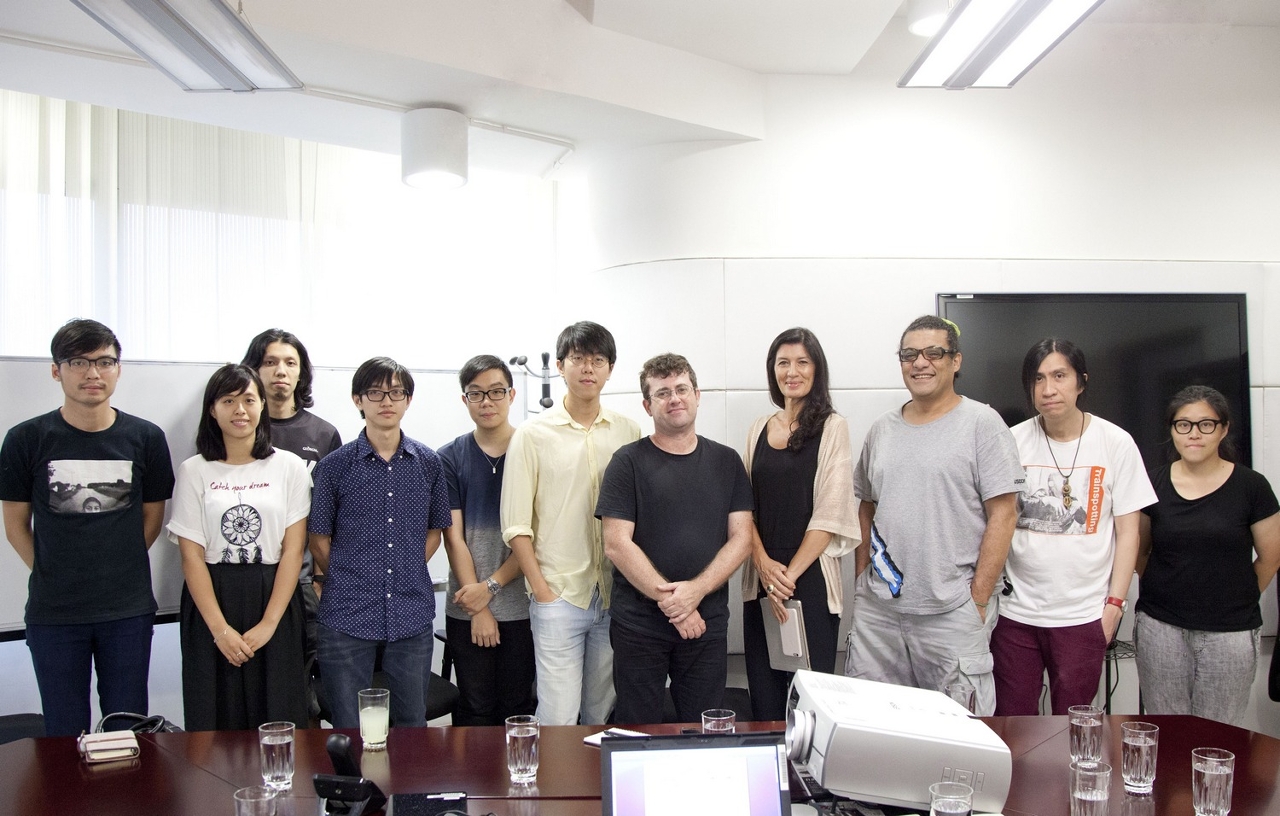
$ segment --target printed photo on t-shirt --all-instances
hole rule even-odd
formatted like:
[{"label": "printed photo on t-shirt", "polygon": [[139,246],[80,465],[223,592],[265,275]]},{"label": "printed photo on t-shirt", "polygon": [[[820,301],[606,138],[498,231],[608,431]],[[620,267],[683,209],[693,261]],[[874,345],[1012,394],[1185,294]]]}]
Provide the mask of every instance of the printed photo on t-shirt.
[{"label": "printed photo on t-shirt", "polygon": [[1079,467],[1065,475],[1056,468],[1034,465],[1026,465],[1026,483],[1018,498],[1018,527],[1038,533],[1069,535],[1083,535],[1096,533],[1103,503],[1105,467]]},{"label": "printed photo on t-shirt", "polygon": [[72,514],[110,512],[130,507],[131,501],[133,462],[126,460],[51,460],[48,465],[48,485],[50,511],[60,514]]}]

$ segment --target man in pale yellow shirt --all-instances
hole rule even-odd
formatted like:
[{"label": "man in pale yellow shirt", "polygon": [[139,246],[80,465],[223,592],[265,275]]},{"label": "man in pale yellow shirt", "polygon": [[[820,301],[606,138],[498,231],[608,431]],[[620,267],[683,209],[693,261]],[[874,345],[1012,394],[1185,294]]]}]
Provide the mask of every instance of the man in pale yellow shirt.
[{"label": "man in pale yellow shirt", "polygon": [[600,521],[593,516],[602,479],[615,450],[641,436],[636,422],[600,406],[600,394],[617,360],[613,335],[601,325],[583,320],[564,329],[556,342],[557,367],[569,390],[562,403],[519,426],[510,442],[502,491],[501,516],[503,539],[517,556],[531,595],[530,618],[536,658],[539,720],[545,725],[605,724],[616,700],[613,683],[608,611],[613,567],[604,557]]}]

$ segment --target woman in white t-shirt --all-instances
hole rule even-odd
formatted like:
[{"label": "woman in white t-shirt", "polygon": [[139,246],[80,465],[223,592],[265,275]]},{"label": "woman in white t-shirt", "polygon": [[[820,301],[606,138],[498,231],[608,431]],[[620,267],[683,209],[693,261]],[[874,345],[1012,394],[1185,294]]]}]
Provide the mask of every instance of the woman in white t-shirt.
[{"label": "woman in white t-shirt", "polygon": [[185,580],[180,609],[185,727],[189,730],[251,729],[267,721],[288,720],[305,728],[308,716],[303,669],[302,609],[297,589],[310,505],[310,480],[304,462],[294,454],[271,448],[268,413],[263,410],[263,388],[256,371],[230,363],[214,373],[206,387],[196,441],[198,453],[179,466],[168,535],[180,547]]},{"label": "woman in white t-shirt", "polygon": [[1105,651],[1118,629],[1137,556],[1140,510],[1156,500],[1138,449],[1129,434],[1114,424],[1082,410],[1078,405],[1086,390],[1088,377],[1084,353],[1069,341],[1050,337],[1032,347],[1023,360],[1022,379],[1029,406],[1037,415],[1012,429],[1027,476],[1019,501],[1019,516],[1004,573],[1011,590],[1000,606],[1000,617],[991,639],[996,690],[996,716],[1039,714],[1044,672],[1048,672],[1052,714],[1066,714],[1069,706],[1091,703],[1097,693]]}]

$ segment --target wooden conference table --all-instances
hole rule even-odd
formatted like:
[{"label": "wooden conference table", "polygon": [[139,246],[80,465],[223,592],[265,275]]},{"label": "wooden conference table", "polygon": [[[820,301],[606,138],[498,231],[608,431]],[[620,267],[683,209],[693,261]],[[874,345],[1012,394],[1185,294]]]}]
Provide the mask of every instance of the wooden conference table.
[{"label": "wooden conference table", "polygon": [[[236,788],[260,783],[257,732],[196,732],[140,736],[141,755],[135,764],[90,767],[79,762],[73,738],[26,739],[0,746],[0,814],[129,816],[228,816],[234,812],[232,794]],[[544,727],[540,745],[541,763],[536,787],[512,787],[507,780],[502,727],[446,727],[391,730],[387,751],[363,755],[361,770],[387,793],[467,791],[469,813],[503,816],[595,816],[600,813],[599,750],[585,746],[581,740],[598,727]],[[1125,795],[1119,771],[1120,723],[1139,718],[1113,714],[1104,724],[1104,758],[1114,766],[1110,816],[1187,816],[1192,813],[1190,751],[1197,746],[1221,747],[1237,754],[1232,816],[1280,813],[1280,740],[1190,716],[1143,716],[1161,727],[1156,784],[1152,797],[1138,798]],[[1068,730],[1066,717],[997,717],[985,719],[1010,748],[1013,760],[1012,785],[1004,812],[1008,816],[1057,816],[1068,813]],[[281,800],[280,816],[312,816],[319,806],[309,779],[316,772],[333,772],[324,746],[329,730],[298,730],[294,796]],[[781,723],[739,723],[739,729],[778,730]],[[650,733],[678,733],[678,725],[639,726]],[[866,757],[857,760],[875,764],[892,758]]]}]

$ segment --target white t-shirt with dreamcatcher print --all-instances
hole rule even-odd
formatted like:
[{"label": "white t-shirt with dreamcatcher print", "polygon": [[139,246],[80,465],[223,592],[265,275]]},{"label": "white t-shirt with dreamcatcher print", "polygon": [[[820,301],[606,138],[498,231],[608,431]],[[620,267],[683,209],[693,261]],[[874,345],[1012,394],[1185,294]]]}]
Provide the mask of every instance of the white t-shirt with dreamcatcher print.
[{"label": "white t-shirt with dreamcatcher print", "polygon": [[311,480],[303,460],[290,452],[277,449],[270,457],[235,466],[194,455],[179,466],[172,504],[172,516],[167,528],[169,538],[176,544],[180,536],[204,547],[206,563],[278,563],[281,557],[283,536],[286,528],[309,516]]}]

